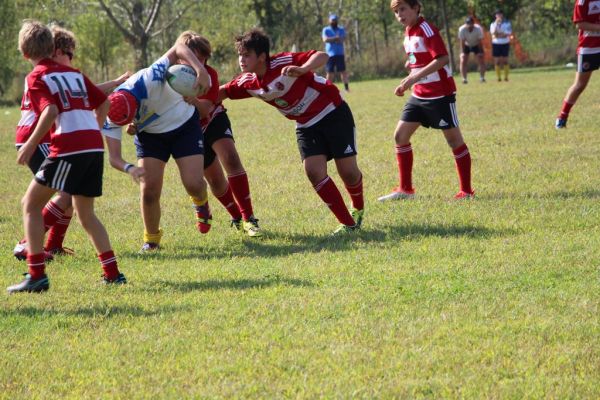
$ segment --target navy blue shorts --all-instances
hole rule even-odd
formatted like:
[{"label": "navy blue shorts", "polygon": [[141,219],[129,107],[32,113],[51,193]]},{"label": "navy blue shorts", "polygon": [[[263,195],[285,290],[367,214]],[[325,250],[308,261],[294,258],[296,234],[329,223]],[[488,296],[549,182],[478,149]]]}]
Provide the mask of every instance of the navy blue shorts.
[{"label": "navy blue shorts", "polygon": [[509,55],[510,44],[506,43],[508,44],[492,44],[492,53],[493,57],[508,57]]},{"label": "navy blue shorts", "polygon": [[343,55],[337,55],[335,56],[330,56],[327,62],[326,69],[327,72],[332,73],[337,71],[338,72],[343,72],[346,70],[345,61],[345,56]]},{"label": "navy blue shorts", "polygon": [[178,128],[170,132],[157,134],[142,132],[136,134],[134,141],[136,148],[136,153],[138,158],[155,158],[167,163],[171,155],[175,159],[193,155],[204,155],[204,150],[203,135],[197,110],[185,123]]},{"label": "navy blue shorts", "polygon": [[588,72],[598,70],[600,66],[600,53],[595,53],[597,54],[592,54],[578,55],[578,61],[577,72]]},{"label": "navy blue shorts", "polygon": [[479,46],[464,46],[463,49],[463,53],[468,55],[470,53],[479,54],[483,53],[483,49]]}]

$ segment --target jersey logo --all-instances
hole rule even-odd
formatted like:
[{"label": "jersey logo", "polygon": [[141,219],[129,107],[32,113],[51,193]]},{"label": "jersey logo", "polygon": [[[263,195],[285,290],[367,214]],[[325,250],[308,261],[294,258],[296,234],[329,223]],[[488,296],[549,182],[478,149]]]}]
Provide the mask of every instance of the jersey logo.
[{"label": "jersey logo", "polygon": [[441,127],[445,127],[449,125],[448,124],[444,119],[442,119],[440,120],[438,125]]},{"label": "jersey logo", "polygon": [[283,83],[279,81],[275,83],[275,86],[277,90],[282,91],[286,88],[285,87]]},{"label": "jersey logo", "polygon": [[39,170],[35,175],[36,178],[43,182],[46,182],[46,180],[44,176],[44,170]]},{"label": "jersey logo", "polygon": [[232,131],[228,128],[224,133],[224,134],[229,136],[233,136],[232,133]]},{"label": "jersey logo", "polygon": [[600,13],[600,1],[593,1],[589,3],[588,14],[596,14]]},{"label": "jersey logo", "polygon": [[287,101],[286,101],[280,98],[276,98],[274,101],[279,107],[284,108],[290,105],[289,104]]},{"label": "jersey logo", "polygon": [[348,145],[345,151],[344,150],[344,154],[348,154],[353,153],[353,149],[352,149],[351,145]]},{"label": "jersey logo", "polygon": [[415,64],[417,61],[415,54],[411,52],[409,55],[408,59],[410,64]]},{"label": "jersey logo", "polygon": [[198,143],[199,148],[202,149],[204,148],[203,141],[204,140],[199,140]]},{"label": "jersey logo", "polygon": [[152,67],[152,76],[153,74],[152,80],[155,81],[163,81],[165,76],[166,67],[162,64],[154,64]]}]

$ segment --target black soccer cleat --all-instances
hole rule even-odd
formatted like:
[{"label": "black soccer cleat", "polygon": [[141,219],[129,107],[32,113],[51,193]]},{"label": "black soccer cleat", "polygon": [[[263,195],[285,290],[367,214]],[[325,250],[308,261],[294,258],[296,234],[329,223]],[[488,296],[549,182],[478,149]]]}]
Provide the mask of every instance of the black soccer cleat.
[{"label": "black soccer cleat", "polygon": [[111,284],[122,285],[127,283],[127,281],[125,276],[123,273],[119,273],[118,277],[112,280],[103,275],[103,283],[108,285]]},{"label": "black soccer cleat", "polygon": [[33,279],[29,273],[24,273],[25,279],[21,282],[17,284],[8,287],[7,290],[9,294],[21,292],[41,292],[49,290],[49,281],[48,277],[44,274],[42,278],[37,279]]}]

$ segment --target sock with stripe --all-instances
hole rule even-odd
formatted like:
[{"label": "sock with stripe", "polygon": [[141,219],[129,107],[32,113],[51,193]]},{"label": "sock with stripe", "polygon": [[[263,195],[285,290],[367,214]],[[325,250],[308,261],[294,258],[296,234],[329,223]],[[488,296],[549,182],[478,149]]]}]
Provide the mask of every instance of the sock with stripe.
[{"label": "sock with stripe", "polygon": [[363,183],[363,182],[362,173],[359,180],[355,185],[350,186],[344,185],[351,198],[352,207],[357,210],[362,210],[364,207]]},{"label": "sock with stripe", "polygon": [[569,103],[565,100],[564,99],[563,103],[559,116],[559,118],[564,119],[568,119],[570,111],[574,105],[573,103]]},{"label": "sock with stripe", "polygon": [[244,220],[248,220],[249,218],[253,216],[253,209],[251,199],[248,177],[245,171],[235,175],[230,175],[227,177],[231,190],[236,201],[238,205]]},{"label": "sock with stripe", "polygon": [[401,190],[407,193],[413,193],[414,189],[412,185],[413,152],[411,144],[410,143],[405,145],[395,145],[396,158],[399,172],[399,186]]},{"label": "sock with stripe", "polygon": [[64,240],[65,235],[71,221],[72,217],[64,214],[63,218],[59,219],[50,229],[48,233],[48,237],[46,242],[45,249],[49,250],[54,249],[62,248]]},{"label": "sock with stripe", "polygon": [[314,186],[316,192],[334,214],[340,223],[349,226],[354,226],[355,222],[349,212],[344,203],[344,201],[337,187],[333,181],[328,175],[321,182]]},{"label": "sock with stripe", "polygon": [[49,201],[44,208],[42,212],[43,220],[45,231],[47,231],[59,221],[59,220],[64,218],[64,210],[57,206],[56,202]]},{"label": "sock with stripe", "polygon": [[104,276],[108,279],[113,280],[119,277],[119,270],[117,265],[117,261],[115,256],[113,250],[110,250],[98,255],[98,258],[101,264],[102,268],[104,272]]},{"label": "sock with stripe", "polygon": [[458,177],[459,175],[460,190],[469,193],[473,193],[471,185],[471,158],[470,153],[466,144],[464,144],[452,150],[454,155]]},{"label": "sock with stripe", "polygon": [[243,217],[238,206],[234,199],[230,184],[229,186],[228,184],[226,192],[220,196],[215,196],[219,201],[225,208],[233,219],[238,220]]},{"label": "sock with stripe", "polygon": [[45,273],[45,256],[44,252],[37,254],[28,254],[27,257],[28,272],[31,276],[32,279],[39,279],[44,277]]}]

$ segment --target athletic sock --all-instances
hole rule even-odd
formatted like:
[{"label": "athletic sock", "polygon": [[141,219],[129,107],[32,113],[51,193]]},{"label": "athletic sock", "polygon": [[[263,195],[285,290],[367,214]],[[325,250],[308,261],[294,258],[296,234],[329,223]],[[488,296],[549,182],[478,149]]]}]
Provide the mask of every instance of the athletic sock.
[{"label": "athletic sock", "polygon": [[48,236],[45,247],[46,250],[54,249],[63,247],[64,238],[72,217],[65,215],[60,219],[49,229]]},{"label": "athletic sock", "polygon": [[468,193],[472,193],[471,182],[471,160],[470,153],[466,144],[462,145],[452,150],[454,155],[458,177],[459,175],[460,190]]},{"label": "athletic sock", "polygon": [[509,73],[510,67],[508,63],[504,65],[504,79],[507,80],[508,80]]},{"label": "athletic sock", "polygon": [[28,272],[31,276],[32,279],[38,279],[42,278],[45,274],[45,256],[44,252],[37,254],[28,254],[27,257]]},{"label": "athletic sock", "polygon": [[362,173],[359,180],[355,185],[351,186],[345,186],[345,187],[351,198],[352,207],[357,210],[362,210],[364,207],[363,183]]},{"label": "athletic sock", "polygon": [[215,196],[228,212],[233,219],[237,220],[243,217],[238,206],[234,199],[232,191],[230,185],[227,185],[227,190],[223,195],[219,196]]},{"label": "athletic sock", "polygon": [[337,187],[333,181],[328,175],[321,182],[314,186],[316,192],[334,214],[340,223],[349,226],[354,226],[355,222],[349,212],[344,203],[344,201]]},{"label": "athletic sock", "polygon": [[570,112],[575,103],[569,103],[565,100],[564,99],[563,103],[559,116],[559,118],[567,120]]},{"label": "athletic sock", "polygon": [[61,219],[64,217],[64,210],[58,207],[56,203],[52,201],[48,201],[42,212],[43,220],[45,231],[47,231]]},{"label": "athletic sock", "polygon": [[502,80],[501,79],[501,72],[500,67],[499,65],[495,65],[495,70],[497,77],[498,81]]},{"label": "athletic sock", "polygon": [[119,277],[119,270],[117,265],[117,261],[115,256],[113,250],[110,250],[98,255],[98,258],[101,264],[102,268],[104,272],[104,276],[108,279],[113,280]]},{"label": "athletic sock", "polygon": [[248,220],[249,218],[253,216],[253,210],[250,192],[248,177],[245,171],[235,175],[229,175],[227,178],[231,188],[234,198],[238,205],[244,220]]},{"label": "athletic sock", "polygon": [[396,145],[395,148],[397,163],[399,171],[399,186],[401,190],[410,193],[414,191],[412,184],[413,151],[410,143],[406,145]]},{"label": "athletic sock", "polygon": [[163,234],[163,230],[159,228],[158,232],[156,233],[149,233],[145,230],[144,233],[143,238],[145,243],[149,243],[160,244],[161,239]]}]

